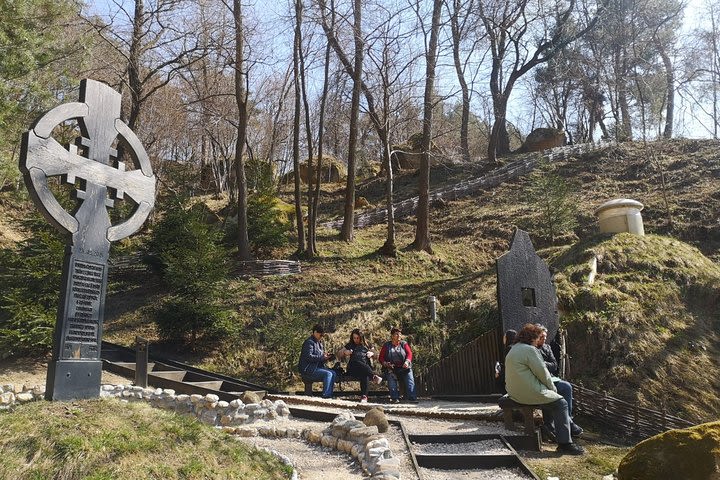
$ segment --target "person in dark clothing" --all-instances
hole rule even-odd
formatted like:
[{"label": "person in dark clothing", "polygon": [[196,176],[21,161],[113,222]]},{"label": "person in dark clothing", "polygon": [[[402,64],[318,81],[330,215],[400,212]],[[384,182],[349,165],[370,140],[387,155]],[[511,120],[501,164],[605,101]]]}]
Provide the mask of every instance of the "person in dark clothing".
[{"label": "person in dark clothing", "polygon": [[496,374],[495,372],[496,383],[502,392],[506,392],[505,385],[505,358],[515,342],[515,338],[517,334],[516,330],[510,329],[505,332],[503,339],[504,350],[502,359],[496,363]]},{"label": "person in dark clothing", "polygon": [[324,335],[324,330],[321,325],[317,324],[313,326],[312,334],[303,344],[298,365],[298,369],[303,379],[310,381],[323,381],[323,387],[322,398],[332,398],[334,385],[336,377],[336,371],[324,367],[326,362],[334,355],[325,352],[321,340]]},{"label": "person in dark clothing", "polygon": [[360,330],[355,328],[351,333],[350,340],[344,347],[344,357],[349,358],[348,362],[347,373],[358,380],[361,388],[361,403],[367,402],[367,398],[369,386],[369,381],[379,384],[383,379],[374,373],[371,360],[375,353],[368,347]]},{"label": "person in dark clothing", "polygon": [[[538,341],[537,346],[545,365],[552,377],[553,384],[555,385],[558,394],[562,395],[568,405],[568,410],[571,420],[570,428],[573,437],[580,437],[584,430],[572,421],[572,408],[573,404],[572,385],[568,382],[561,379],[557,376],[559,370],[558,363],[550,345],[546,342],[547,338],[547,329],[541,325],[537,325],[542,329],[542,333]],[[552,417],[544,415],[544,424],[541,432],[546,439],[550,440],[554,440],[554,425]]]}]

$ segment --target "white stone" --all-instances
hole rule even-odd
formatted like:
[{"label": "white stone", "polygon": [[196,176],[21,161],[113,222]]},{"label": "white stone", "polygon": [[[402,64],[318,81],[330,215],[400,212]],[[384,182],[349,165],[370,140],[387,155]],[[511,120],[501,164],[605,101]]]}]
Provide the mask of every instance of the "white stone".
[{"label": "white stone", "polygon": [[28,402],[33,400],[34,398],[32,393],[30,392],[24,392],[16,395],[15,397],[17,402]]},{"label": "white stone", "polygon": [[164,389],[163,388],[162,393],[169,396],[174,395],[176,395],[176,391],[173,389]]},{"label": "white stone", "polygon": [[233,408],[239,408],[245,405],[243,403],[242,401],[238,399],[235,399],[230,402],[230,406]]},{"label": "white stone", "polygon": [[250,404],[246,404],[244,410],[248,413],[250,413],[261,408],[262,407],[258,404],[256,403],[252,403]]},{"label": "white stone", "polygon": [[239,427],[235,429],[235,434],[241,437],[253,437],[258,435],[258,433],[257,429],[250,427]]},{"label": "white stone", "polygon": [[196,404],[203,400],[203,396],[198,394],[192,394],[191,396],[190,394],[190,399],[193,404]]},{"label": "white stone", "polygon": [[143,387],[137,386],[132,386],[131,389],[134,392],[141,392],[143,391]]},{"label": "white stone", "polygon": [[261,408],[252,412],[252,415],[255,417],[259,418],[263,417],[268,414],[268,410],[266,409]]},{"label": "white stone", "polygon": [[15,401],[15,394],[11,391],[7,391],[4,393],[0,394],[0,405],[10,405],[14,403]]},{"label": "white stone", "polygon": [[205,401],[209,403],[217,403],[219,400],[219,396],[214,394],[209,394],[205,395]]},{"label": "white stone", "polygon": [[220,401],[217,403],[217,407],[220,408],[224,409],[229,407],[229,402],[225,401]]},{"label": "white stone", "polygon": [[387,439],[386,438],[382,438],[380,439],[374,440],[366,444],[366,448],[369,450],[380,447],[389,448],[389,443]]},{"label": "white stone", "polygon": [[9,383],[11,384],[6,384],[2,385],[2,388],[3,392],[10,392],[14,393],[15,388],[14,384],[13,384]]},{"label": "white stone", "polygon": [[260,406],[267,409],[272,408],[273,408],[273,403],[272,401],[268,399],[265,399],[260,402]]},{"label": "white stone", "polygon": [[101,391],[110,392],[114,390],[116,388],[112,385],[105,384],[101,386]]},{"label": "white stone", "polygon": [[186,394],[181,394],[176,397],[175,397],[177,402],[187,402],[190,400],[190,396]]}]

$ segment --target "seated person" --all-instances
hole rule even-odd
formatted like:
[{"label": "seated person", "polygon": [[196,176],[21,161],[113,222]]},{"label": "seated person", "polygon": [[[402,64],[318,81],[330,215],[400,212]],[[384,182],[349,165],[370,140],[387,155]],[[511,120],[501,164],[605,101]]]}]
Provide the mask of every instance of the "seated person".
[{"label": "seated person", "polygon": [[543,415],[554,419],[555,431],[558,444],[557,452],[578,455],[584,454],[584,449],[572,441],[570,426],[571,422],[569,414],[567,401],[557,392],[550,375],[541,357],[537,346],[543,330],[534,324],[527,324],[517,333],[516,342],[505,357],[506,388],[511,399],[518,403],[529,405],[542,405]]},{"label": "seated person", "polygon": [[298,365],[298,369],[303,379],[309,381],[323,381],[323,387],[322,398],[332,398],[333,391],[336,375],[336,371],[324,367],[326,362],[334,355],[325,352],[321,340],[324,335],[324,328],[317,323],[313,328],[311,336],[305,340],[303,344]]},{"label": "seated person", "polygon": [[345,346],[343,352],[343,356],[349,359],[348,364],[347,373],[359,381],[361,389],[361,397],[360,402],[363,403],[367,402],[367,398],[369,386],[369,380],[379,384],[382,380],[382,378],[374,374],[371,362],[371,358],[374,356],[374,352],[369,349],[360,330],[355,328],[351,333],[350,340]]},{"label": "seated person", "polygon": [[[557,391],[565,399],[568,404],[568,410],[571,420],[570,428],[573,437],[580,437],[584,430],[572,421],[572,384],[557,377],[558,373],[558,363],[550,345],[546,342],[547,338],[547,328],[541,325],[535,324],[543,330],[537,345],[544,363],[550,374]],[[542,430],[543,437],[547,440],[555,441],[555,434],[553,421],[552,417],[543,417],[544,424]]]},{"label": "seated person", "polygon": [[382,348],[379,356],[379,360],[387,374],[388,387],[390,392],[390,399],[391,403],[399,403],[399,380],[403,380],[406,387],[406,396],[408,401],[413,402],[417,401],[413,371],[412,370],[412,352],[408,343],[400,339],[403,332],[397,327],[391,328],[391,340],[385,343]]},{"label": "seated person", "polygon": [[505,357],[514,343],[517,333],[514,329],[508,329],[503,336],[503,360],[496,362],[496,367],[495,374],[496,384],[502,392],[506,393],[505,386]]}]

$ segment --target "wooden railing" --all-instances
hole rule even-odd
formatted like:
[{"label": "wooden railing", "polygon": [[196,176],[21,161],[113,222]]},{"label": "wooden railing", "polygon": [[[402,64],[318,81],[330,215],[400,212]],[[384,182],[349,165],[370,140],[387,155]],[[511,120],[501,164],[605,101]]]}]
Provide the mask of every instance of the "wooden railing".
[{"label": "wooden railing", "polygon": [[498,330],[492,330],[477,338],[447,357],[429,367],[416,377],[420,394],[428,395],[451,394],[455,395],[486,394],[494,393],[497,388],[495,378],[495,364],[500,358],[500,336]]},{"label": "wooden railing", "polygon": [[670,429],[685,428],[692,426],[692,422],[675,416],[669,415],[664,411],[659,411],[642,407],[637,402],[633,403],[620,400],[604,393],[599,393],[578,385],[573,384],[573,399],[575,412],[589,417],[593,420],[607,427],[632,437],[646,438]]}]

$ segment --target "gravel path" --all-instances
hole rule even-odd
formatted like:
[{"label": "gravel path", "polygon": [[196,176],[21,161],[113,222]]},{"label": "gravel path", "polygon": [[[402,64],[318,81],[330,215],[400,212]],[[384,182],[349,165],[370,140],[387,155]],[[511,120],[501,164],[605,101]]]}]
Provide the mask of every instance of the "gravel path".
[{"label": "gravel path", "polygon": [[421,468],[421,472],[425,480],[445,480],[452,479],[475,480],[529,480],[530,478],[517,469],[497,468],[489,471],[471,470],[444,470]]},{"label": "gravel path", "polygon": [[298,478],[306,480],[336,479],[359,480],[365,478],[357,462],[349,455],[315,445],[310,445],[301,439],[272,439],[260,437],[238,438],[237,440],[252,446],[269,448],[287,456],[298,473]]},{"label": "gravel path", "polygon": [[470,442],[455,444],[425,443],[413,443],[413,449],[416,454],[420,453],[427,454],[460,454],[458,453],[477,455],[483,454],[488,455],[500,455],[513,453],[499,440],[485,440],[487,441]]}]

